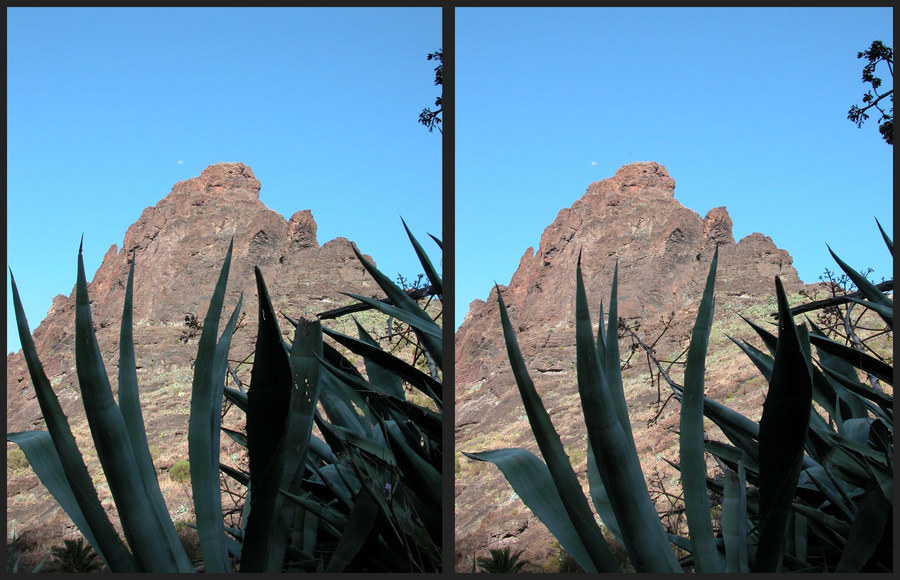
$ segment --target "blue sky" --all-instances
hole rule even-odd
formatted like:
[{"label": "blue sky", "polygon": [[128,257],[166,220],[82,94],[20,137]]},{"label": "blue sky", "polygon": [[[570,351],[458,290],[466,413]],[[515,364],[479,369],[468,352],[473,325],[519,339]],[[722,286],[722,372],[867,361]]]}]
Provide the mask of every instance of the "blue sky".
[{"label": "blue sky", "polygon": [[[456,325],[461,323],[473,298],[486,299],[494,282],[507,285],[527,247],[539,245],[540,235],[561,210],[581,198],[590,183],[612,176],[620,166],[637,161],[658,161],[676,181],[675,198],[702,216],[711,208],[726,205],[733,222],[735,239],[760,231],[791,254],[802,281],[815,282],[825,269],[838,270],[825,245],[858,269],[872,266],[877,280],[892,277],[892,262],[874,222],[875,215],[893,238],[893,148],[882,141],[874,115],[860,130],[845,118],[869,87],[861,82],[862,61],[856,55],[877,39],[892,47],[892,8],[809,9],[633,8],[550,9],[544,8],[457,8],[456,13],[456,202]],[[880,70],[887,89],[893,82],[885,68]]]},{"label": "blue sky", "polygon": [[[441,253],[426,233],[441,237],[441,136],[417,123],[422,108],[432,107],[441,87],[434,87],[434,63],[425,56],[442,46],[441,8],[231,9],[7,9],[7,187],[8,263],[14,273],[32,331],[44,318],[56,293],[68,295],[75,284],[78,242],[84,232],[84,259],[90,280],[110,245],[121,245],[128,226],[169,192],[176,182],[199,175],[204,168],[217,162],[240,161],[250,166],[261,183],[260,200],[288,219],[296,210],[311,209],[318,226],[319,244],[340,236],[353,240],[392,278],[398,273],[414,278],[421,269],[400,222],[401,214],[439,268]],[[7,274],[7,353],[20,349]]]}]

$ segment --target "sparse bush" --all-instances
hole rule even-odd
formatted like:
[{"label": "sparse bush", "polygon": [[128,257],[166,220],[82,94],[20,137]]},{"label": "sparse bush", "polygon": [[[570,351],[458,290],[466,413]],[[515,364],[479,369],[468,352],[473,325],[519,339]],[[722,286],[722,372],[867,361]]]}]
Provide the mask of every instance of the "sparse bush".
[{"label": "sparse bush", "polygon": [[7,469],[11,471],[17,471],[27,469],[29,464],[24,452],[19,447],[7,450]]},{"label": "sparse bush", "polygon": [[186,460],[181,460],[176,462],[169,468],[168,472],[171,479],[179,483],[189,483],[191,479],[190,470],[190,462]]}]

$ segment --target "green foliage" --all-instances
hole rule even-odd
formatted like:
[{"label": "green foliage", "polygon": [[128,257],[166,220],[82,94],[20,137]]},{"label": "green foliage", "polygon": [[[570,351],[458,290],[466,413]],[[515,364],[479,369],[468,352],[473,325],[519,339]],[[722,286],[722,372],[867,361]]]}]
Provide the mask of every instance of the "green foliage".
[{"label": "green foliage", "polygon": [[[284,341],[260,269],[256,269],[260,324],[248,392],[224,387],[230,340],[239,319],[242,299],[236,305],[219,336],[232,249],[230,244],[205,318],[194,330],[201,331],[195,360],[188,434],[189,460],[175,463],[169,473],[173,480],[191,483],[197,520],[189,542],[184,527],[173,525],[161,493],[145,431],[138,392],[132,330],[133,258],[126,287],[120,338],[118,402],[113,396],[93,327],[82,258],[79,248],[75,323],[76,366],[84,406],[97,452],[117,508],[125,535],[125,543],[109,522],[67,422],[36,353],[13,277],[11,281],[20,340],[48,430],[6,434],[9,441],[17,443],[35,472],[112,571],[194,572],[197,543],[204,572],[257,571],[438,571],[441,567],[441,408],[442,330],[429,314],[355,250],[359,260],[391,300],[387,303],[359,297],[363,304],[406,323],[429,364],[429,374],[382,350],[359,324],[356,338],[322,328],[320,320],[288,320],[295,328],[293,341]],[[225,526],[220,483],[221,472],[244,487],[252,487],[237,526]],[[221,432],[248,449],[249,472],[219,463]],[[247,434],[221,428],[223,401],[247,413]],[[407,228],[434,293],[440,296],[441,278]],[[323,340],[323,332],[363,360],[359,367]],[[428,399],[429,409],[406,398],[406,389],[415,389]]]},{"label": "green foliage", "polygon": [[[745,341],[734,341],[755,364],[769,385],[760,421],[755,422],[704,396],[704,368],[713,310],[713,291],[718,255],[716,251],[694,326],[682,386],[665,377],[682,404],[680,434],[680,473],[690,537],[662,529],[637,460],[624,402],[615,323],[604,330],[602,311],[595,344],[579,263],[576,272],[576,333],[578,384],[588,435],[588,474],[591,500],[602,522],[624,546],[635,571],[781,571],[824,571],[829,572],[892,571],[893,398],[881,386],[893,384],[893,367],[859,349],[828,339],[811,320],[797,325],[780,279],[775,278],[779,325],[777,336],[749,321],[765,345],[764,351]],[[522,448],[463,454],[470,458],[495,463],[517,493],[582,568],[588,571],[620,571],[608,541],[601,535],[563,451],[558,436],[529,377],[502,299],[498,292],[501,318],[510,361],[537,443],[547,463]],[[844,301],[877,314],[892,337],[893,300],[832,253],[860,293]],[[703,431],[704,417],[719,426],[729,443],[706,440]],[[713,454],[723,473],[710,478],[703,455]],[[617,320],[616,274],[613,279],[608,320]],[[721,506],[711,510],[710,493],[722,498]],[[882,230],[890,253],[893,243]]]},{"label": "green foliage", "polygon": [[492,573],[517,573],[522,571],[522,568],[530,563],[526,560],[519,560],[525,550],[518,550],[511,554],[509,546],[502,549],[490,549],[490,557],[481,557],[477,558],[477,564],[483,572]]},{"label": "green foliage", "polygon": [[85,543],[83,538],[80,537],[76,540],[65,540],[62,547],[57,546],[51,549],[51,557],[47,565],[48,569],[58,572],[85,573],[97,572],[103,569],[102,563],[91,546]]},{"label": "green foliage", "polygon": [[186,460],[182,460],[174,463],[168,470],[169,476],[172,480],[181,483],[189,483],[191,479],[190,468],[190,462]]},{"label": "green foliage", "polygon": [[13,448],[7,450],[7,469],[13,471],[20,471],[28,468],[29,464],[24,452],[19,448]]}]

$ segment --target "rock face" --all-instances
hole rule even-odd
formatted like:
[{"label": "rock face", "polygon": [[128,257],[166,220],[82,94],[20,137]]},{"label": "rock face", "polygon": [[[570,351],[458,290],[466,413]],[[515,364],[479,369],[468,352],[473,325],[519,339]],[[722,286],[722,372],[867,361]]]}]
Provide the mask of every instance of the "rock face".
[{"label": "rock face", "polygon": [[[744,413],[758,419],[762,394],[758,374],[726,336],[752,336],[735,321],[737,312],[752,315],[773,310],[774,278],[780,276],[789,294],[804,288],[786,251],[777,248],[769,237],[755,233],[735,243],[731,219],[724,207],[712,208],[704,218],[674,200],[675,182],[661,165],[651,162],[625,165],[613,177],[591,184],[582,198],[561,212],[543,233],[538,250],[527,249],[508,287],[500,287],[525,361],[576,470],[587,490],[584,428],[576,386],[574,324],[576,262],[581,251],[583,275],[595,329],[599,303],[607,304],[614,268],[618,262],[618,313],[621,321],[633,327],[648,345],[660,334],[667,319],[670,325],[654,348],[660,358],[677,355],[686,347],[714,250],[719,245],[715,324],[709,352],[708,393],[715,397],[733,396],[748,409]],[[456,336],[456,493],[457,571],[471,570],[472,557],[486,555],[488,549],[508,544],[527,551],[523,557],[539,563],[550,557],[552,537],[521,502],[493,465],[469,460],[458,453],[506,447],[524,447],[539,455],[511,372],[501,332],[497,296],[494,288],[486,301],[474,300]],[[661,406],[670,389],[649,384],[643,354],[638,351],[625,374],[626,397],[646,477],[657,470],[667,483],[674,476],[660,457],[678,461],[677,439],[671,431],[677,427],[679,405],[674,401]],[[625,362],[631,341],[620,334],[620,351]],[[717,353],[726,353],[730,364],[715,366]],[[646,425],[662,407],[663,412],[653,426]]]},{"label": "rock face", "polygon": [[[297,319],[353,302],[341,292],[383,297],[381,291],[358,262],[347,239],[341,237],[319,246],[311,210],[297,211],[288,221],[259,201],[260,184],[249,167],[239,163],[222,163],[205,168],[200,176],[177,183],[165,198],[145,211],[126,232],[121,250],[114,244],[108,251],[88,288],[96,333],[114,390],[118,359],[118,336],[130,259],[136,258],[134,285],[134,337],[144,417],[150,445],[157,448],[156,466],[162,472],[174,461],[187,458],[187,424],[193,360],[200,334],[193,335],[185,317],[193,315],[202,323],[230,241],[234,244],[224,314],[229,316],[242,292],[245,319],[234,336],[230,357],[235,365],[253,353],[258,305],[253,267],[261,268],[276,310]],[[34,332],[35,347],[83,451],[92,474],[100,472],[81,405],[74,363],[74,324],[75,290],[69,296],[57,295],[46,318]],[[55,520],[56,528],[43,530],[48,534],[62,533],[67,521],[30,470],[8,476],[8,526],[15,521],[19,532]],[[7,357],[7,428],[10,432],[45,428],[21,350]],[[279,320],[283,333],[288,334],[290,324]],[[25,291],[25,280],[18,280],[20,290]]]}]

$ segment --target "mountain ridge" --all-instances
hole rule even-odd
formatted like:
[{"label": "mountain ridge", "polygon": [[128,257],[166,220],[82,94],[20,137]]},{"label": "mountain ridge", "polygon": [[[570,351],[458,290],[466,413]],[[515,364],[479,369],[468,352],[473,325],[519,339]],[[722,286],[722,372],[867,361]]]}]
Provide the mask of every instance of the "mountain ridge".
[{"label": "mountain ridge", "polygon": [[787,251],[777,248],[769,237],[755,232],[735,242],[732,233],[733,223],[725,207],[713,208],[703,217],[674,199],[675,182],[660,163],[647,162],[625,165],[610,178],[590,184],[582,197],[561,211],[541,235],[539,247],[526,249],[508,285],[493,287],[486,301],[474,300],[456,335],[456,473],[457,571],[470,570],[472,557],[506,545],[525,550],[524,558],[540,563],[553,558],[552,537],[515,495],[495,467],[460,457],[459,451],[475,452],[504,447],[523,447],[538,454],[512,375],[500,329],[497,293],[501,291],[526,364],[586,490],[585,434],[575,383],[574,313],[575,265],[580,254],[591,317],[596,329],[598,304],[607,304],[614,270],[618,269],[618,321],[620,329],[620,350],[624,361],[632,360],[624,375],[626,396],[645,476],[658,473],[667,484],[677,479],[662,457],[677,461],[677,403],[664,401],[666,385],[652,387],[641,352],[633,351],[625,326],[634,329],[662,360],[676,356],[686,346],[714,249],[719,248],[715,317],[709,352],[708,393],[719,400],[729,397],[749,409],[760,406],[762,399],[758,373],[727,336],[752,338],[752,331],[735,315],[744,314],[756,322],[773,305],[774,279],[778,275],[796,301],[800,291],[811,288],[800,281]]},{"label": "mountain ridge", "polygon": [[[229,244],[234,243],[231,269],[225,299],[225,309],[234,308],[240,295],[244,296],[242,319],[235,333],[229,358],[238,375],[246,381],[249,374],[242,362],[254,353],[257,307],[254,267],[260,267],[276,311],[298,318],[355,302],[341,292],[384,298],[381,291],[356,258],[348,239],[340,237],[319,245],[316,236],[317,225],[309,208],[295,212],[288,220],[259,201],[260,183],[249,167],[241,163],[220,163],[205,168],[199,176],[178,182],[156,205],[146,208],[126,232],[121,247],[113,243],[88,286],[94,326],[108,376],[116,392],[119,333],[126,281],[131,260],[136,258],[134,280],[134,339],[139,387],[149,443],[156,450],[155,465],[174,518],[180,503],[187,506],[186,491],[168,480],[166,469],[178,460],[187,459],[187,424],[193,362],[199,337],[197,324],[202,322]],[[46,316],[32,334],[36,350],[99,489],[104,508],[115,512],[98,462],[80,399],[74,360],[74,325],[75,289],[69,295],[57,294]],[[7,527],[42,538],[40,543],[53,544],[75,533],[70,521],[29,468],[7,473]],[[21,350],[7,355],[7,428],[9,432],[43,428],[43,421]],[[223,458],[235,451],[223,437]],[[26,293],[30,280],[17,280],[19,291]],[[283,334],[288,335],[289,323],[279,322]],[[8,452],[16,446],[8,442]]]}]

